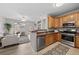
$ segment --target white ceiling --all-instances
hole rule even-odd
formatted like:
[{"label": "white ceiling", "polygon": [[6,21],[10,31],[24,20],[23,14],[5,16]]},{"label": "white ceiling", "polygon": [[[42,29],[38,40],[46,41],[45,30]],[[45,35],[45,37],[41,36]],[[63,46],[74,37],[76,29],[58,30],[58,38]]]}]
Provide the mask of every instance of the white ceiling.
[{"label": "white ceiling", "polygon": [[12,17],[17,17],[15,16],[19,17],[24,16],[28,16],[32,18],[34,17],[41,16],[53,15],[56,16],[63,14],[72,10],[78,9],[79,7],[79,3],[67,3],[60,7],[55,8],[54,6],[53,8],[53,3],[0,3],[0,16],[4,16],[7,17],[5,16]]}]

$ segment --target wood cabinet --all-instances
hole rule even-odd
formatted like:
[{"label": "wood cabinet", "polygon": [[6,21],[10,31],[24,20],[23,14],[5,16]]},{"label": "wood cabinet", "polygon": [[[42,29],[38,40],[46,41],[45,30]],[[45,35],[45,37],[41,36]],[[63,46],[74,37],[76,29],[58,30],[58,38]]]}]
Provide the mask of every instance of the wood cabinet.
[{"label": "wood cabinet", "polygon": [[58,17],[48,16],[48,26],[49,30],[51,28],[56,28],[60,27],[60,19]]},{"label": "wood cabinet", "polygon": [[57,16],[57,18],[55,18],[54,24],[54,28],[59,28],[60,26],[60,20]]},{"label": "wood cabinet", "polygon": [[54,24],[55,18],[51,16],[48,16],[48,27],[49,29],[54,27]]},{"label": "wood cabinet", "polygon": [[47,46],[53,43],[54,42],[53,38],[53,34],[47,34],[45,37],[45,45]]},{"label": "wood cabinet", "polygon": [[48,28],[55,28],[62,27],[63,23],[72,22],[73,20],[77,28],[78,26],[79,28],[79,12],[75,12],[75,13],[68,14],[63,16],[58,17],[48,16]]},{"label": "wood cabinet", "polygon": [[63,19],[62,22],[65,23],[69,21],[68,19],[68,15],[64,16],[63,15]]},{"label": "wood cabinet", "polygon": [[58,40],[57,41],[61,42],[62,41],[61,37],[61,33],[56,34],[58,35]]},{"label": "wood cabinet", "polygon": [[61,16],[60,18],[59,16],[60,23],[60,27],[63,27],[63,16]]},{"label": "wood cabinet", "polygon": [[58,41],[61,41],[61,34],[59,33],[50,33],[52,34],[47,34],[45,37],[45,45],[47,46]]},{"label": "wood cabinet", "polygon": [[79,12],[77,12],[76,24],[76,27],[79,27]]},{"label": "wood cabinet", "polygon": [[61,41],[61,33],[54,33],[54,38],[55,42],[60,41]]},{"label": "wood cabinet", "polygon": [[76,35],[75,43],[75,47],[78,48],[79,48],[79,35]]},{"label": "wood cabinet", "polygon": [[74,13],[70,14],[63,16],[63,18],[62,22],[65,23],[73,21],[76,23],[77,19],[77,13]]}]

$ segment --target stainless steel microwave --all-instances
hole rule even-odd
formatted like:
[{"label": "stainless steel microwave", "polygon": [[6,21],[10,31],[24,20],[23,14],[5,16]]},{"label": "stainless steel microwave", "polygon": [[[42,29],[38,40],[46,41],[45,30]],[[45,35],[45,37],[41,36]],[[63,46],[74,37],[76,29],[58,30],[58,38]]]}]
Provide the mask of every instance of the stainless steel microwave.
[{"label": "stainless steel microwave", "polygon": [[75,23],[65,23],[64,22],[63,27],[75,27]]}]

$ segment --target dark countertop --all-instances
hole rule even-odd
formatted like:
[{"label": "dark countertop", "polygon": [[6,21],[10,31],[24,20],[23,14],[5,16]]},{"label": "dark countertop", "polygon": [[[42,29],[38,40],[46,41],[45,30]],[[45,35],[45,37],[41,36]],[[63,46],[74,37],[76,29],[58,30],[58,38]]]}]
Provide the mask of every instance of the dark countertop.
[{"label": "dark countertop", "polygon": [[34,30],[29,32],[46,32],[48,30],[44,29],[39,29],[41,30]]},{"label": "dark countertop", "polygon": [[36,35],[38,36],[44,36],[49,34],[58,33],[59,33],[58,29],[56,32],[55,29],[48,30],[44,29],[40,29],[42,30],[35,30],[30,32],[38,34]]},{"label": "dark countertop", "polygon": [[[44,29],[36,30],[30,32],[37,33],[37,36],[48,35],[46,34],[58,33],[62,33],[58,30],[63,28],[59,28],[57,29],[50,29],[52,30],[48,29],[49,30]],[[79,32],[77,32],[76,35],[79,36]],[[57,32],[55,32],[55,30],[59,31]],[[79,28],[75,28],[78,29],[79,31]]]},{"label": "dark countertop", "polygon": [[43,32],[36,35],[39,36],[44,36],[49,34],[60,33],[58,32]]}]

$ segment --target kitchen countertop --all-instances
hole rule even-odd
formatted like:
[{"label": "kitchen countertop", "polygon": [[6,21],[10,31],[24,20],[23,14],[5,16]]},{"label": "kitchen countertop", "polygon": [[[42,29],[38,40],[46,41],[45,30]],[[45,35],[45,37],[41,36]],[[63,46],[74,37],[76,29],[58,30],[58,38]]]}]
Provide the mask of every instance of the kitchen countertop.
[{"label": "kitchen countertop", "polygon": [[37,34],[37,38],[39,36],[44,36],[49,34],[58,33],[60,32],[56,29],[56,32],[55,29],[48,30],[44,29],[40,30],[38,30],[30,31]]},{"label": "kitchen countertop", "polygon": [[[62,33],[58,30],[63,28],[58,28],[60,29],[47,29],[49,30],[43,29],[38,30],[30,31],[37,34],[37,36],[48,35],[46,34],[58,33]],[[75,34],[77,35],[75,36],[79,36],[79,32]],[[75,28],[78,29],[79,29],[79,28]],[[56,31],[55,32],[55,30],[56,30]]]},{"label": "kitchen countertop", "polygon": [[47,33],[43,33],[37,34],[37,36],[48,35],[49,34],[58,33],[60,32],[45,32]]}]

